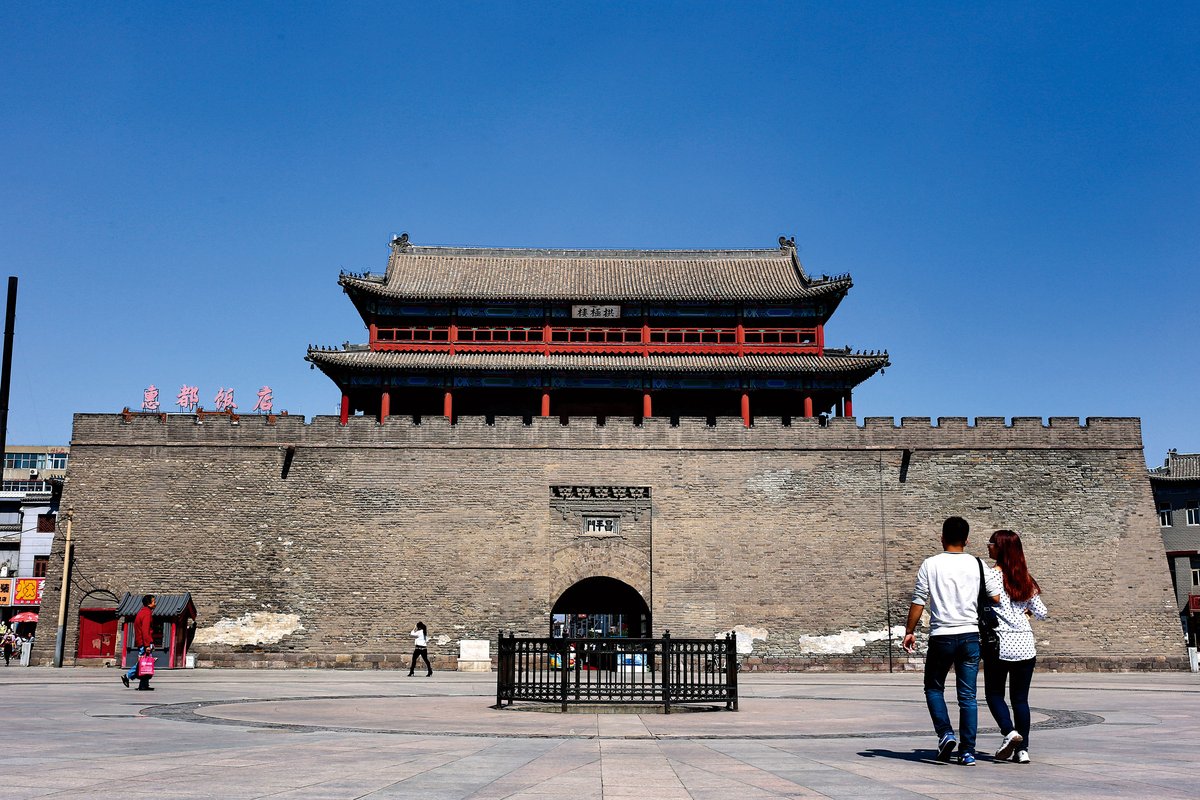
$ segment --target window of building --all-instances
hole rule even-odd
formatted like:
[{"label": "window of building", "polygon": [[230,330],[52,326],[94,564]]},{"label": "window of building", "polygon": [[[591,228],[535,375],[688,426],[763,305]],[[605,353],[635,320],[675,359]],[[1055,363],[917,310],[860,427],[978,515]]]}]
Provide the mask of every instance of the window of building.
[{"label": "window of building", "polygon": [[4,480],[0,486],[0,491],[11,492],[51,492],[49,483],[45,481],[15,480]]},{"label": "window of building", "polygon": [[1171,508],[1170,504],[1160,504],[1158,508],[1158,513],[1160,522],[1160,526],[1166,527],[1171,525]]},{"label": "window of building", "polygon": [[1200,587],[1200,569],[1191,569],[1192,581],[1192,588]]},{"label": "window of building", "polygon": [[46,454],[42,453],[8,453],[5,457],[5,469],[42,469],[46,468]]},{"label": "window of building", "polygon": [[58,470],[67,469],[68,453],[51,453],[48,457],[48,468]]},{"label": "window of building", "polygon": [[1200,501],[1191,501],[1187,503],[1186,514],[1186,519],[1187,525],[1200,525]]},{"label": "window of building", "polygon": [[56,515],[52,513],[38,514],[37,528],[37,532],[42,533],[53,533],[56,529]]},{"label": "window of building", "polygon": [[49,556],[34,556],[33,577],[46,577],[49,560]]}]

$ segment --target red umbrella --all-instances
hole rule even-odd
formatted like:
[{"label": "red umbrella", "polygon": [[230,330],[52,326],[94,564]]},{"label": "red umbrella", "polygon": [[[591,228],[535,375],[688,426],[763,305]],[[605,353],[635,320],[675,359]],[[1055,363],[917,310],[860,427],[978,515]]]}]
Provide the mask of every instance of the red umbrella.
[{"label": "red umbrella", "polygon": [[10,618],[9,622],[21,623],[26,622],[37,622],[39,617],[38,613],[30,612],[21,612]]}]

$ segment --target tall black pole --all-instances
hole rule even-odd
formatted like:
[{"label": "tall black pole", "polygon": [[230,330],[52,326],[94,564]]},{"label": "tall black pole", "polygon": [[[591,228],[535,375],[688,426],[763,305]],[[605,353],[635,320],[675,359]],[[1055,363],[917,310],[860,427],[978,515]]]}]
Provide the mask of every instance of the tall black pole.
[{"label": "tall black pole", "polygon": [[3,361],[0,367],[0,458],[4,458],[6,451],[8,414],[9,410],[10,386],[18,277],[10,276],[8,280],[8,287],[3,349]]}]

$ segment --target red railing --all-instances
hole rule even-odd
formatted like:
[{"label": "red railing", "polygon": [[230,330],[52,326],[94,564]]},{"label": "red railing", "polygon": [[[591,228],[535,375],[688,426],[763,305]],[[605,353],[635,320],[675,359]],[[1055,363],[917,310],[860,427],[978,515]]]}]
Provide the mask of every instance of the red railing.
[{"label": "red railing", "polygon": [[535,326],[472,327],[444,326],[381,328],[371,327],[371,350],[475,352],[581,352],[598,351],[636,353],[688,352],[733,354],[775,352],[794,352],[819,353],[823,351],[822,331],[818,328],[750,328],[746,327],[714,328],[688,327],[656,328],[645,327]]}]

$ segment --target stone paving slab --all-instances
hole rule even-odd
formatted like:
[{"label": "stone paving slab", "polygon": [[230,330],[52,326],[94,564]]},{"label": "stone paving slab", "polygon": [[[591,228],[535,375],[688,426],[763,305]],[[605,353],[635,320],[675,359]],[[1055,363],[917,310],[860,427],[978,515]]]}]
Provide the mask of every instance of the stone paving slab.
[{"label": "stone paving slab", "polygon": [[[27,668],[0,670],[0,719],[11,740],[3,761],[4,797],[126,798],[132,795],[180,798],[474,798],[482,800],[517,798],[872,798],[1071,798],[1196,798],[1195,743],[1200,740],[1200,679],[1191,674],[1037,674],[1031,698],[1037,709],[1029,766],[992,762],[985,754],[974,769],[935,763],[934,744],[917,673],[741,675],[742,710],[660,714],[567,714],[493,709],[494,675],[448,673],[418,682],[390,672],[193,670],[160,673],[154,694],[123,689],[116,670]],[[986,708],[980,710],[980,751],[996,747],[999,738]]]}]

